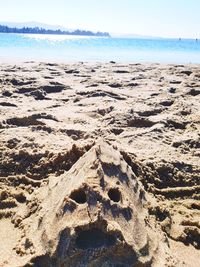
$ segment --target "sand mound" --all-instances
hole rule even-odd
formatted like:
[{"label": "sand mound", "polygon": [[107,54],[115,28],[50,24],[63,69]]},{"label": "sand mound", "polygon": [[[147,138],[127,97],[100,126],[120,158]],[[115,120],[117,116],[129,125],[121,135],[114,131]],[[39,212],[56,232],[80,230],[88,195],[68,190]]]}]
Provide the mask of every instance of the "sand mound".
[{"label": "sand mound", "polygon": [[155,263],[155,258],[161,256],[166,256],[163,252],[164,247],[168,253],[168,245],[165,236],[157,233],[155,227],[149,226],[150,220],[147,210],[145,206],[147,202],[145,192],[142,185],[138,180],[131,167],[126,162],[120,152],[103,141],[99,141],[73,165],[69,172],[62,174],[55,182],[55,177],[50,177],[48,185],[39,189],[32,197],[29,202],[28,209],[16,213],[12,218],[16,228],[22,228],[26,229],[24,238],[19,238],[15,251],[20,255],[26,255],[28,262],[26,266],[73,266],[114,266],[118,264],[122,266],[148,266]]}]

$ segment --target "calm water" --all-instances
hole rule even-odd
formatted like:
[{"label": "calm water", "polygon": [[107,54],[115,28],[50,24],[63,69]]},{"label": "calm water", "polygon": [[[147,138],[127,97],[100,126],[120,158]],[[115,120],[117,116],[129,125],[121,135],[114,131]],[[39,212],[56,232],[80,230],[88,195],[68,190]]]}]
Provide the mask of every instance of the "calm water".
[{"label": "calm water", "polygon": [[0,33],[0,58],[1,62],[6,61],[24,61],[28,60],[51,61],[58,61],[62,62],[73,61],[108,61],[112,60],[121,61],[153,62],[176,63],[200,63],[200,41],[192,40],[164,39],[141,39],[119,38],[108,38],[86,37],[65,36],[51,35],[41,35],[7,34]]}]

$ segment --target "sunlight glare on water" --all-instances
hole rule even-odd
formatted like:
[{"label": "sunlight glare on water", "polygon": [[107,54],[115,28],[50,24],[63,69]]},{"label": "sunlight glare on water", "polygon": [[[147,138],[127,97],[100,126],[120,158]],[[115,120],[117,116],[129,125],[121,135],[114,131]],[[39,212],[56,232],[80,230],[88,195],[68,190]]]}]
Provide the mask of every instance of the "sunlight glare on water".
[{"label": "sunlight glare on water", "polygon": [[85,36],[71,35],[61,35],[45,34],[23,34],[23,36],[28,38],[39,40],[44,40],[55,41],[59,41],[57,42],[61,41],[70,40],[85,39],[98,38],[98,37]]}]

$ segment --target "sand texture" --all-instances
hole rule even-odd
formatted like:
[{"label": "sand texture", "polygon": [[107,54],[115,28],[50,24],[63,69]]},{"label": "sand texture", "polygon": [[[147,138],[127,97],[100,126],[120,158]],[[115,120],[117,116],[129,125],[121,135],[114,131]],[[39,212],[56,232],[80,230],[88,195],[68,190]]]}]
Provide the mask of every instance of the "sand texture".
[{"label": "sand texture", "polygon": [[200,65],[122,64],[113,62],[105,63],[81,63],[61,64],[29,62],[15,65],[1,64],[0,69],[0,267],[34,266],[42,267],[200,267]]}]

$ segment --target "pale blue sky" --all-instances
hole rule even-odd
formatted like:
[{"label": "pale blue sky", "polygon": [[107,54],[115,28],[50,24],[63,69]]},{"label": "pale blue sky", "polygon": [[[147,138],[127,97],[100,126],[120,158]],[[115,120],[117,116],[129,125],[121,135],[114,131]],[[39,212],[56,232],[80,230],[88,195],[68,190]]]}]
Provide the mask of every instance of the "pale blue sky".
[{"label": "pale blue sky", "polygon": [[118,33],[128,33],[157,36],[170,37],[185,37],[200,38],[200,0],[0,0],[0,21],[24,22],[27,21],[36,21],[49,24],[63,25],[69,28],[78,28],[98,31],[96,30]]}]

